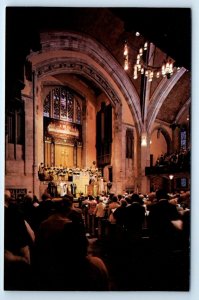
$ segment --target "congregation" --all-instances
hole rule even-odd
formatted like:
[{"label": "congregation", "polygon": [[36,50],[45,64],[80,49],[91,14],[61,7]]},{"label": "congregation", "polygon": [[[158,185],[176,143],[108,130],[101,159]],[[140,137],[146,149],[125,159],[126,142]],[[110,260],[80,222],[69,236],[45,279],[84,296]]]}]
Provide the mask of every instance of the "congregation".
[{"label": "congregation", "polygon": [[181,192],[171,195],[161,190],[145,195],[135,193],[122,195],[108,194],[101,194],[96,197],[81,194],[76,202],[70,194],[58,199],[53,197],[47,192],[43,194],[41,199],[27,195],[19,201],[13,198],[9,190],[5,190],[5,257],[4,286],[6,290],[51,290],[94,291],[127,290],[187,290],[189,285],[188,279],[190,242],[190,192]]},{"label": "congregation", "polygon": [[176,151],[172,153],[168,154],[168,153],[163,154],[158,157],[156,162],[155,165],[157,167],[166,166],[177,167],[181,169],[184,168],[190,168],[190,149],[181,149],[180,151]]}]

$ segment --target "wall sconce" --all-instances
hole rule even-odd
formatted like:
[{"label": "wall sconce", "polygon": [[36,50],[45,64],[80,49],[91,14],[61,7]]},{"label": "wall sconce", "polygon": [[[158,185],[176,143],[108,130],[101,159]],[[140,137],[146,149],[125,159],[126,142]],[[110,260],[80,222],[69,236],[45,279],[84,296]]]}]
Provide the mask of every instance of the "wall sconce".
[{"label": "wall sconce", "polygon": [[173,180],[174,176],[173,174],[170,174],[169,177],[170,180]]}]

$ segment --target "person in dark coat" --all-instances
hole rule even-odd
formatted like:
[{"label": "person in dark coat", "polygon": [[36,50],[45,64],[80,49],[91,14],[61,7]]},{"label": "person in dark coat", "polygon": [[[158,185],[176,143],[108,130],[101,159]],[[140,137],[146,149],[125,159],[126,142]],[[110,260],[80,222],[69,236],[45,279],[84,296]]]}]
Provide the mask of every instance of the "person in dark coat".
[{"label": "person in dark coat", "polygon": [[39,226],[41,222],[48,218],[53,212],[54,208],[54,203],[53,203],[51,195],[47,193],[44,193],[42,196],[42,201],[40,201],[39,206],[35,208],[34,222],[35,230],[37,231]]},{"label": "person in dark coat", "polygon": [[16,204],[13,204],[11,196],[10,191],[6,190],[5,193],[5,208],[4,212],[5,214],[5,218],[4,245],[4,286],[5,290],[19,290],[28,289],[29,285],[28,281],[30,273],[30,258],[29,237],[27,229],[25,223],[25,221]]},{"label": "person in dark coat", "polygon": [[158,242],[158,243],[163,244],[168,247],[168,246],[172,246],[177,240],[179,236],[181,230],[182,221],[177,209],[176,205],[170,203],[166,191],[161,189],[156,192],[156,196],[157,202],[152,205],[151,204],[148,220],[148,224],[151,237]]},{"label": "person in dark coat", "polygon": [[142,232],[142,228],[145,217],[145,209],[142,204],[142,202],[138,194],[133,194],[129,200],[130,204],[129,202],[130,205],[127,205],[126,210],[126,216],[125,225],[128,235],[136,239],[141,237]]},{"label": "person in dark coat", "polygon": [[65,197],[62,201],[58,202],[56,208],[56,212],[41,223],[37,236],[35,246],[35,255],[33,264],[34,280],[35,288],[36,290],[81,291],[95,291],[100,290],[104,291],[109,289],[108,272],[105,265],[101,259],[96,257],[91,257],[87,255],[88,241],[85,234],[84,224],[79,211],[72,207],[70,198]]}]

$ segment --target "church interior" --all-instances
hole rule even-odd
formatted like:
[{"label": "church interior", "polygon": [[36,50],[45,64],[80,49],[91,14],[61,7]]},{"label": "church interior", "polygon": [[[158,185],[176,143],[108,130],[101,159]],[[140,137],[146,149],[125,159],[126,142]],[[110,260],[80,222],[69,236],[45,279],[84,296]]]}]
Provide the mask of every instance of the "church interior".
[{"label": "church interior", "polygon": [[[191,180],[190,176],[191,128],[191,11],[187,8],[138,8],[6,7],[6,14],[5,155],[5,240],[4,286],[6,290],[65,290],[160,291],[164,290],[189,291],[190,253],[190,198]],[[88,256],[83,258],[86,244]],[[165,18],[171,22],[161,22]],[[26,279],[22,282],[18,275]]]}]

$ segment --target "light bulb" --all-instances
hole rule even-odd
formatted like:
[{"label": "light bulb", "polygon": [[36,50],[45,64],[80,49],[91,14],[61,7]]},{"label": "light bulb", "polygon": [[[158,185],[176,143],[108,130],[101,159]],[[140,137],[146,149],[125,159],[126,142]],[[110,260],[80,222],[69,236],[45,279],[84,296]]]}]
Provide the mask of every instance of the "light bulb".
[{"label": "light bulb", "polygon": [[143,53],[143,49],[141,48],[140,47],[139,52],[139,53],[141,57]]},{"label": "light bulb", "polygon": [[137,71],[137,66],[135,64],[134,69],[134,77],[132,78],[137,79],[138,78]]},{"label": "light bulb", "polygon": [[124,48],[124,56],[127,56],[128,54],[128,48],[127,43],[125,43]]},{"label": "light bulb", "polygon": [[162,68],[162,74],[164,78],[166,72],[165,67],[165,65],[163,65]]},{"label": "light bulb", "polygon": [[153,71],[150,71],[149,78],[149,80],[147,81],[151,82],[153,78]]},{"label": "light bulb", "polygon": [[148,44],[146,41],[144,45],[144,50],[147,50]]},{"label": "light bulb", "polygon": [[124,64],[124,70],[128,70],[128,59],[125,59]]}]

